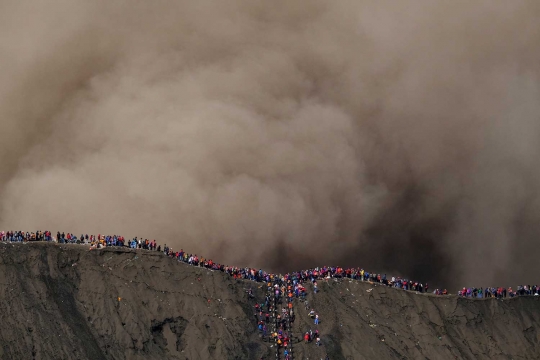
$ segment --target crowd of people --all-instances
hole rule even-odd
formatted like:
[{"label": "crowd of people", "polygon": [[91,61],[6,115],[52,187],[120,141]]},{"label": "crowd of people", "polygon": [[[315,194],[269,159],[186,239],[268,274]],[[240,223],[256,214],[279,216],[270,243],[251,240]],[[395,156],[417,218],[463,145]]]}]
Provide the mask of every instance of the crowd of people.
[{"label": "crowd of people", "polygon": [[[154,240],[135,237],[129,240],[120,235],[94,235],[82,234],[78,237],[72,233],[57,232],[55,238],[50,230],[33,232],[15,231],[0,231],[0,240],[4,242],[17,242],[46,241],[70,244],[83,244],[88,245],[92,248],[100,248],[114,246],[163,252],[168,256],[188,264],[207,268],[224,272],[236,279],[245,279],[260,282],[271,282],[278,278],[287,283],[290,279],[294,285],[293,293],[297,296],[305,296],[305,287],[301,284],[310,283],[314,286],[314,292],[318,291],[317,281],[323,279],[334,279],[347,278],[379,284],[400,289],[422,293],[429,293],[429,284],[398,277],[389,277],[385,274],[372,273],[361,268],[346,268],[331,266],[317,267],[284,274],[276,274],[253,268],[224,265],[198,255],[186,252],[182,249],[176,251],[165,244],[163,248]],[[457,295],[461,297],[476,298],[502,298],[528,295],[533,296],[540,296],[540,286],[520,285],[514,290],[510,287],[463,288],[458,291]],[[430,293],[442,296],[448,295],[447,289],[435,289]]]},{"label": "crowd of people", "polygon": [[[261,269],[223,265],[212,260],[183,250],[176,251],[165,244],[163,248],[154,240],[135,237],[129,240],[120,235],[94,235],[82,234],[78,237],[72,233],[56,232],[56,237],[49,231],[24,232],[20,231],[0,231],[1,242],[20,242],[45,241],[66,244],[83,244],[95,249],[114,246],[162,252],[169,257],[190,265],[223,272],[236,279],[242,279],[265,283],[267,291],[265,300],[254,305],[257,328],[261,336],[274,342],[276,346],[276,357],[282,354],[286,360],[293,359],[292,325],[295,319],[295,311],[293,307],[293,299],[304,300],[307,294],[305,284],[312,284],[314,293],[318,292],[318,281],[323,280],[345,278],[373,283],[420,293],[429,293],[429,284],[398,277],[389,277],[385,274],[372,273],[361,268],[346,268],[330,266],[317,267],[284,274],[274,274]],[[503,298],[521,296],[540,296],[540,286],[520,285],[514,290],[510,287],[463,288],[458,291],[457,296],[469,298]],[[314,330],[308,329],[303,335],[303,340],[307,343],[314,343],[318,346],[322,345],[318,328]],[[315,328],[320,324],[319,315],[312,308],[307,315],[312,318]],[[446,289],[434,289],[431,294],[444,296],[449,294]],[[254,299],[252,289],[247,294]]]},{"label": "crowd of people", "polygon": [[[296,315],[294,307],[294,299],[304,301],[306,294],[306,289],[302,284],[290,278],[285,279],[284,277],[275,276],[265,281],[263,286],[266,288],[266,295],[263,302],[256,301],[254,305],[254,316],[258,329],[259,333],[262,338],[274,343],[276,354],[276,359],[292,360],[294,355],[293,342],[293,325]],[[303,336],[303,340],[307,343],[315,342],[316,346],[322,345],[318,328],[313,331],[310,327]],[[320,322],[318,314],[312,309],[308,314],[313,320],[316,328]],[[249,298],[254,299],[251,288],[247,290]],[[326,359],[330,360],[327,354]]]},{"label": "crowd of people", "polygon": [[458,296],[462,297],[475,298],[498,298],[500,299],[510,297],[510,298],[518,296],[540,296],[540,287],[535,285],[534,286],[528,285],[518,285],[515,291],[510,287],[506,288],[502,287],[494,288],[496,287],[476,288],[464,288],[458,291]]},{"label": "crowd of people", "polygon": [[82,244],[89,245],[96,248],[101,248],[109,246],[113,246],[122,247],[127,246],[131,248],[161,251],[161,246],[158,246],[156,240],[142,239],[134,238],[127,241],[123,236],[115,235],[101,235],[103,234],[94,235],[82,234],[78,237],[72,233],[57,232],[55,238],[50,231],[25,232],[21,231],[0,231],[0,240],[6,242],[19,242],[42,241],[47,241],[65,244]]}]

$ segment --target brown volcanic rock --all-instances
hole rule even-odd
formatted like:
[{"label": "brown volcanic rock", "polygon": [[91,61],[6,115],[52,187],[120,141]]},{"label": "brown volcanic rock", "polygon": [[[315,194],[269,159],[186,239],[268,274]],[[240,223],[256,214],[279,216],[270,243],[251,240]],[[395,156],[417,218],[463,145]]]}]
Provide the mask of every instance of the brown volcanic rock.
[{"label": "brown volcanic rock", "polygon": [[[261,284],[234,279],[220,272],[188,266],[156,252],[112,248],[88,251],[87,247],[76,245],[59,245],[42,243],[16,244],[2,243],[0,247],[0,294],[1,298],[0,359],[190,359],[275,359],[275,349],[259,337],[253,317],[252,304],[247,298],[245,290],[251,287],[260,300],[265,296]],[[494,299],[476,300],[418,294],[346,279],[341,281],[332,280],[319,282],[320,293],[308,295],[308,302],[320,315],[321,347],[299,341],[304,332],[315,327],[302,302],[295,301],[297,317],[294,328],[298,343],[294,344],[295,359],[324,359],[327,353],[332,360],[343,359],[539,359],[538,326],[540,322],[540,299],[533,297],[499,300]]]}]

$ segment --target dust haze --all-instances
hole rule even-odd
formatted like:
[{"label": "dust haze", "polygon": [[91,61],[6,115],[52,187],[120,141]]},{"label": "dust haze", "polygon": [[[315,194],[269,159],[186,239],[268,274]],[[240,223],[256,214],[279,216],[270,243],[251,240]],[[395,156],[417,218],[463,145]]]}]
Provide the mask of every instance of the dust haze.
[{"label": "dust haze", "polygon": [[515,285],[534,281],[539,270],[540,244],[540,1],[415,2],[357,1],[112,1],[27,1],[3,0],[0,4],[0,229],[45,230],[144,237],[213,258],[226,264],[255,266],[280,271],[329,264],[356,266],[447,286]]}]

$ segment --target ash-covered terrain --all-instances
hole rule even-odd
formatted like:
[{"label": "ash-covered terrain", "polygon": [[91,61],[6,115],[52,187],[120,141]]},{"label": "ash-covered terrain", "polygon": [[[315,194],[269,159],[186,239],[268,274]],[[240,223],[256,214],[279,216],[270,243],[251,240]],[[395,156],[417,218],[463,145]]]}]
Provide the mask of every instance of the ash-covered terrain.
[{"label": "ash-covered terrain", "polygon": [[[0,337],[0,359],[13,359],[276,359],[275,345],[260,336],[253,315],[253,303],[264,300],[265,290],[263,284],[245,280],[237,280],[221,272],[186,265],[157,252],[111,248],[89,251],[86,246],[39,243],[19,244],[1,243],[0,248],[0,295],[2,299]],[[415,293],[348,279],[319,281],[319,293],[315,294],[308,283],[308,303],[320,316],[321,323],[315,327],[302,300],[294,299],[296,318],[293,327],[294,359],[402,359],[539,359],[538,329],[540,322],[540,298],[527,296],[510,299],[471,299]],[[319,329],[322,345],[305,343],[302,337],[305,331]],[[250,299],[245,291],[251,288],[256,299]]]}]

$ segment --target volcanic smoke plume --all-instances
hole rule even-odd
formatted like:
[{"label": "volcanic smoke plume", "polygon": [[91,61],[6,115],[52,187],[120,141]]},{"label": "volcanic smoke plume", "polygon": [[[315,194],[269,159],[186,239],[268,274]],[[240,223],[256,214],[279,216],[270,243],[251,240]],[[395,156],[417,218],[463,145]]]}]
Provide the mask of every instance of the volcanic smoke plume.
[{"label": "volcanic smoke plume", "polygon": [[310,1],[82,1],[66,0],[30,2],[5,0],[0,5],[0,165],[0,229],[119,234],[149,238],[230,264],[255,266],[280,271],[329,264],[351,265],[448,286],[514,285],[534,281],[540,254],[540,2],[533,0],[456,2]]}]

